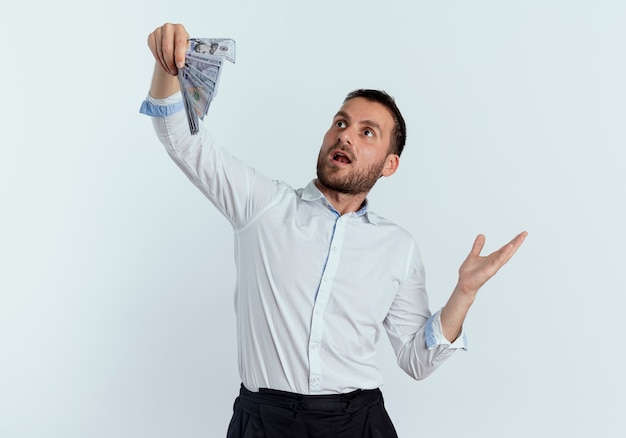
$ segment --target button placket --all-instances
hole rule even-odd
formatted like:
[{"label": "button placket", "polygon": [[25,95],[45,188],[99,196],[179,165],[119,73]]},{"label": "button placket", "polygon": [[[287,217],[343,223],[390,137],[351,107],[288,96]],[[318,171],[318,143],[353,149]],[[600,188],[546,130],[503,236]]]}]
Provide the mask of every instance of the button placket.
[{"label": "button placket", "polygon": [[313,311],[308,349],[310,370],[309,375],[310,391],[313,393],[321,390],[322,372],[320,355],[324,326],[324,317],[326,306],[332,290],[333,281],[339,265],[340,250],[345,228],[344,221],[344,217],[339,217],[336,222],[327,257],[327,260],[317,295]]}]

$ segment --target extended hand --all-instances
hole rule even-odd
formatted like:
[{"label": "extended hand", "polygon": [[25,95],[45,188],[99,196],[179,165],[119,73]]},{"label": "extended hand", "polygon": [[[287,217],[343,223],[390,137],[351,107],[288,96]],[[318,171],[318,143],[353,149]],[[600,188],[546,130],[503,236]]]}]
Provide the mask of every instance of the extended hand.
[{"label": "extended hand", "polygon": [[477,293],[481,286],[497,273],[500,268],[510,259],[521,245],[527,236],[527,232],[522,232],[511,241],[498,250],[486,256],[479,256],[485,244],[485,236],[481,234],[475,240],[471,251],[459,269],[459,279],[456,287],[441,312],[441,321],[443,334],[450,342],[454,341],[460,334],[467,313],[474,300]]},{"label": "extended hand", "polygon": [[479,256],[485,244],[485,236],[481,234],[475,239],[472,250],[459,269],[459,282],[457,287],[463,292],[473,298],[481,286],[497,273],[500,268],[512,257],[524,241],[528,233],[523,231],[511,241],[498,250],[486,256]]}]

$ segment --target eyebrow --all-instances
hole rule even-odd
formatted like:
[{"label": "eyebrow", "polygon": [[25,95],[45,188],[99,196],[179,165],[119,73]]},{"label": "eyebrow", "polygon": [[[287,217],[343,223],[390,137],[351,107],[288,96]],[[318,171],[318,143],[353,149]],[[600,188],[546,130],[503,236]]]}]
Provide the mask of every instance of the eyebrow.
[{"label": "eyebrow", "polygon": [[[358,122],[361,124],[367,125],[379,131],[379,133],[382,133],[382,129],[380,125],[376,122],[372,120],[366,120],[368,119]],[[336,113],[335,118],[340,117],[344,118],[348,121],[350,122],[351,120],[350,116],[344,111],[340,110]]]}]

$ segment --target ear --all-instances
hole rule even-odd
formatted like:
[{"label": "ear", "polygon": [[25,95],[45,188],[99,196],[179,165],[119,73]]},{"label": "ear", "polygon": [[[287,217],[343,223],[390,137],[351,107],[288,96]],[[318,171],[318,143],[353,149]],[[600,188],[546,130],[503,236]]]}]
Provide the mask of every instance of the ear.
[{"label": "ear", "polygon": [[385,160],[385,164],[381,173],[381,176],[387,177],[393,175],[396,171],[399,165],[400,157],[396,154],[389,154]]}]

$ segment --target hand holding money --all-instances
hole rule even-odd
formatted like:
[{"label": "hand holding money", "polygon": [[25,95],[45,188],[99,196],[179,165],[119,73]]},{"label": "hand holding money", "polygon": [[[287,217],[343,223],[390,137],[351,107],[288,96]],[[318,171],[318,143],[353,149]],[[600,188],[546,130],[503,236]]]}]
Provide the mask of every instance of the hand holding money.
[{"label": "hand holding money", "polygon": [[211,102],[216,94],[224,58],[235,63],[235,43],[232,39],[218,38],[190,38],[183,24],[176,24],[166,23],[153,31],[148,37],[148,45],[157,63],[150,92],[154,98],[163,98],[169,96],[180,89],[182,93],[191,133],[195,135],[198,131],[198,120],[202,120],[206,114]]},{"label": "hand holding money", "polygon": [[185,28],[182,24],[176,24],[166,23],[156,29],[148,35],[148,45],[156,61],[161,66],[163,71],[171,76],[176,76],[178,72],[178,68],[183,68],[188,45],[189,35]]}]

